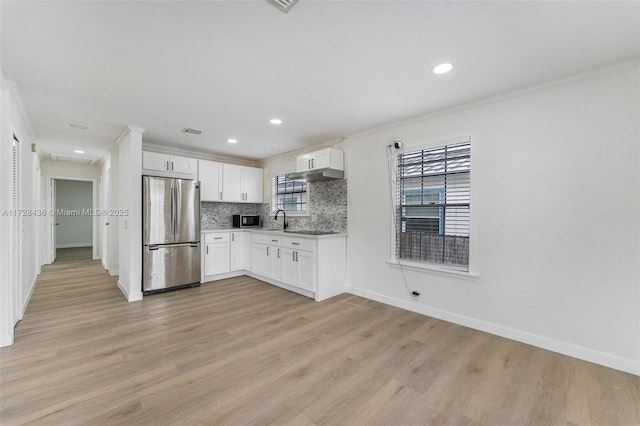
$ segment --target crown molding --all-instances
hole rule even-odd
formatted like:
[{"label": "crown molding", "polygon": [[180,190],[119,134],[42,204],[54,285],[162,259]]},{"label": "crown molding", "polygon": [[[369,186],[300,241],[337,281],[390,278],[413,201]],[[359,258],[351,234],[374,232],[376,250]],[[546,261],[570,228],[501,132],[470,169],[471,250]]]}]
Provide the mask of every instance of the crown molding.
[{"label": "crown molding", "polygon": [[195,151],[174,147],[143,142],[142,147],[143,151],[161,153],[169,155],[175,155],[198,159],[211,161],[215,161],[224,163],[241,165],[253,167],[259,167],[260,163],[259,161],[235,157],[203,152]]},{"label": "crown molding", "polygon": [[25,107],[23,101],[20,91],[16,82],[6,79],[0,75],[0,78],[2,78],[2,86],[3,90],[7,90],[10,94],[15,102],[21,115],[31,143],[32,143],[36,140],[35,133],[32,127]]}]

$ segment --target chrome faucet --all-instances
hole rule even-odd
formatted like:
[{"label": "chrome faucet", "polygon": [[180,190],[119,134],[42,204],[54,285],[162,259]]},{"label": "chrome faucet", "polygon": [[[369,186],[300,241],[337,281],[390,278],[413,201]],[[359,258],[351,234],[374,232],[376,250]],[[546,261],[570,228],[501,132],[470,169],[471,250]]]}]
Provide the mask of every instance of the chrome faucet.
[{"label": "chrome faucet", "polygon": [[286,213],[284,210],[280,209],[278,210],[277,211],[274,220],[277,220],[278,218],[279,213],[282,212],[283,214],[283,230],[288,228],[288,223],[286,219]]}]

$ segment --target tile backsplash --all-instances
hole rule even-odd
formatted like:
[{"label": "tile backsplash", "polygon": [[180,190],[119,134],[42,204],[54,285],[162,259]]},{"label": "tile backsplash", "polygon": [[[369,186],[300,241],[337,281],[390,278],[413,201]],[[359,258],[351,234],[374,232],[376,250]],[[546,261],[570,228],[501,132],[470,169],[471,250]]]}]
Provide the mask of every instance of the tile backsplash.
[{"label": "tile backsplash", "polygon": [[[347,232],[347,180],[340,179],[308,183],[308,187],[310,202],[308,208],[308,216],[288,216],[289,229],[296,230],[315,230],[341,232]],[[282,219],[274,220],[270,203],[257,204],[201,202],[201,230],[207,230],[232,228],[232,214],[260,214],[264,228],[282,228]]]},{"label": "tile backsplash", "polygon": [[[308,190],[310,201],[308,208],[308,216],[288,216],[289,229],[296,230],[315,230],[339,232],[346,232],[347,228],[347,181],[342,179],[308,183]],[[277,221],[273,219],[273,215],[270,204],[264,203],[261,207],[259,214],[261,215],[263,222],[263,227],[270,228],[282,228],[282,221],[281,216]]]},{"label": "tile backsplash", "polygon": [[201,202],[201,229],[204,230],[225,229],[232,228],[232,216],[235,214],[248,214],[252,215],[259,214],[259,209],[263,204],[232,203],[214,202]]}]

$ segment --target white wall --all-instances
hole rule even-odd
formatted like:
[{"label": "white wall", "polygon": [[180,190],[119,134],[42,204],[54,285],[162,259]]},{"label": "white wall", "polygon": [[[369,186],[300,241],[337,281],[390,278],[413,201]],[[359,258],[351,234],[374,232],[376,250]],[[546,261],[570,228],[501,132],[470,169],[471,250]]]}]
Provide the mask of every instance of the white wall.
[{"label": "white wall", "polygon": [[[364,296],[640,375],[640,225],[639,72],[638,61],[578,76],[506,96],[348,138],[345,143],[348,185],[348,281],[353,292]],[[399,136],[408,145],[435,141],[473,134],[472,183],[472,235],[477,251],[474,269],[481,275],[476,279],[462,279],[428,272],[404,270],[409,286],[422,294],[413,300],[404,288],[399,270],[386,262],[391,258],[390,196],[384,148]]]},{"label": "white wall", "polygon": [[[0,346],[13,344],[13,329],[17,321],[21,319],[34,288],[38,266],[38,247],[37,243],[38,217],[34,214],[24,213],[19,216],[19,252],[16,258],[10,256],[10,216],[0,215]],[[10,192],[11,172],[10,163],[13,134],[17,135],[20,141],[19,168],[19,177],[20,209],[24,212],[37,210],[40,206],[38,194],[34,191],[37,187],[36,176],[38,166],[36,156],[32,152],[33,137],[17,86],[1,77],[2,87],[0,93],[0,210],[10,209]],[[16,280],[11,279],[11,270],[20,271]]]},{"label": "white wall", "polygon": [[119,190],[119,209],[128,210],[128,215],[119,218],[119,276],[118,285],[129,302],[142,299],[142,216],[142,182],[141,177],[142,155],[142,135],[144,129],[128,126],[117,139],[119,158],[119,170],[118,174]]},{"label": "white wall", "polygon": [[57,214],[56,221],[57,225],[56,248],[82,247],[93,246],[93,217],[83,212],[89,211],[93,209],[93,184],[89,181],[80,181],[56,179],[56,209],[57,213],[65,213],[69,212],[72,214]]}]

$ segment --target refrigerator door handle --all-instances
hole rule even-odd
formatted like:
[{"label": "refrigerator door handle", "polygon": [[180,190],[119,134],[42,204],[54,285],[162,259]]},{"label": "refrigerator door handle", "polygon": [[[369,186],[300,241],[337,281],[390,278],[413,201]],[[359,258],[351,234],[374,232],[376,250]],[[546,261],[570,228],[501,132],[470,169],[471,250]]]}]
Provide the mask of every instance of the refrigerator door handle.
[{"label": "refrigerator door handle", "polygon": [[187,247],[198,248],[199,246],[199,242],[188,242],[186,243],[167,244],[161,245],[149,245],[149,250],[157,250],[161,248],[167,249],[168,248]]},{"label": "refrigerator door handle", "polygon": [[172,208],[173,212],[172,215],[173,231],[173,235],[174,241],[176,241],[177,227],[177,217],[178,213],[177,202],[178,202],[177,195],[177,190],[174,186],[172,189]]}]

